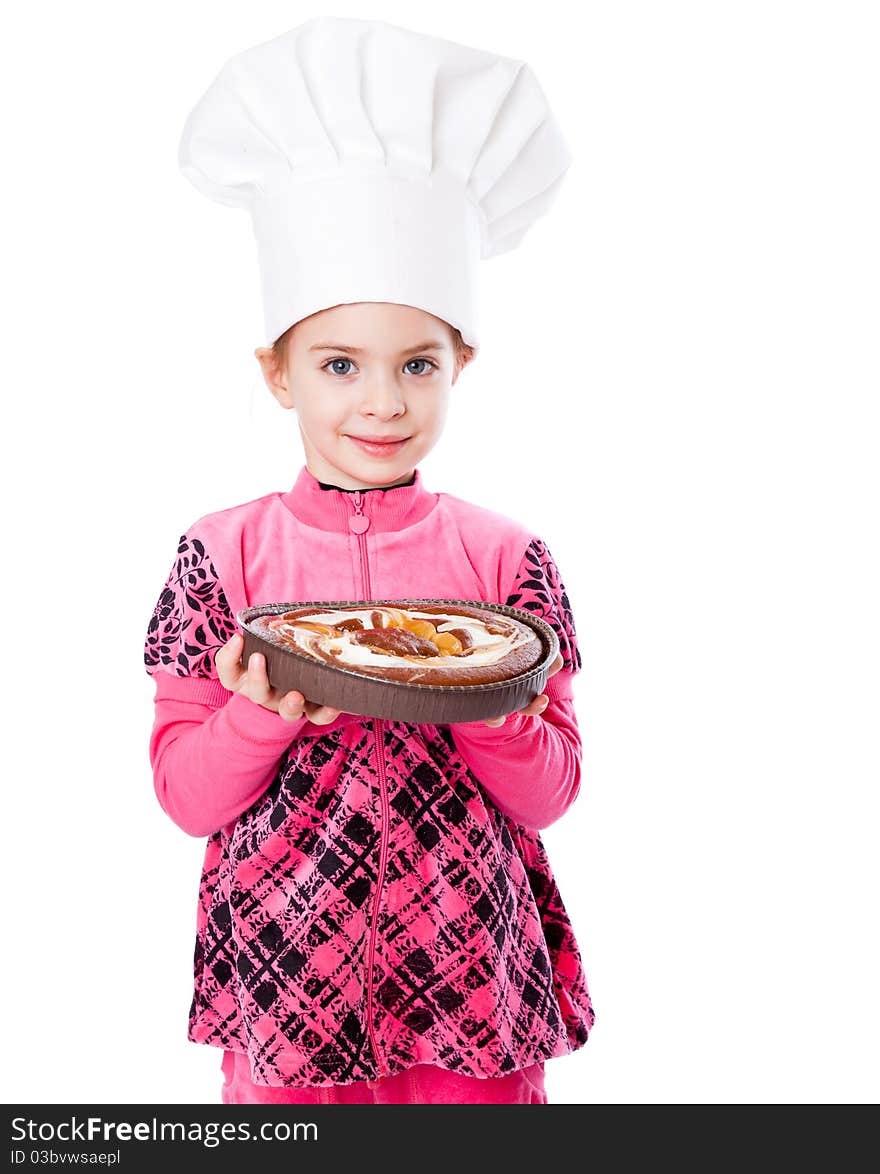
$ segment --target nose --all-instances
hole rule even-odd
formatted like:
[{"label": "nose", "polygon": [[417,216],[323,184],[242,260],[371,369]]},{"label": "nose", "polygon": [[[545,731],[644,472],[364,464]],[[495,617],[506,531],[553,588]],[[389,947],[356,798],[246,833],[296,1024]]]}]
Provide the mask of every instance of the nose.
[{"label": "nose", "polygon": [[403,414],[406,408],[401,391],[393,379],[386,377],[378,377],[371,380],[366,384],[360,408],[361,414],[382,419],[393,419]]}]

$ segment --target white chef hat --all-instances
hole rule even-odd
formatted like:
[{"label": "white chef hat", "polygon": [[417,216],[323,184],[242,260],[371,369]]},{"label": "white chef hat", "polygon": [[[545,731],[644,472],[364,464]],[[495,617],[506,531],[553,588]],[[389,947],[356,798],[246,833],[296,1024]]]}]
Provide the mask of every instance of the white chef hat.
[{"label": "white chef hat", "polygon": [[179,164],[186,177],[207,197],[251,212],[261,275],[266,345],[272,345],[288,327],[315,312],[339,304],[365,301],[402,303],[420,308],[458,328],[465,342],[478,350],[476,293],[479,262],[517,247],[533,221],[548,211],[572,158],[537,80],[526,63],[377,21],[320,16],[229,59],[187,118],[179,148]]}]

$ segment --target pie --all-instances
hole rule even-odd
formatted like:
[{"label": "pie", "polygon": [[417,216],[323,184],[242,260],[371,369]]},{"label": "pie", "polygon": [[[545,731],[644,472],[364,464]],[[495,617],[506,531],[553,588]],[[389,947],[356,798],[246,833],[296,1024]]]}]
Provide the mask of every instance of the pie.
[{"label": "pie", "polygon": [[310,607],[256,617],[250,625],[261,637],[288,650],[354,673],[393,681],[436,686],[484,685],[505,681],[529,672],[542,661],[546,649],[536,629],[508,614],[462,604],[423,604],[406,608],[366,602],[362,606]]}]

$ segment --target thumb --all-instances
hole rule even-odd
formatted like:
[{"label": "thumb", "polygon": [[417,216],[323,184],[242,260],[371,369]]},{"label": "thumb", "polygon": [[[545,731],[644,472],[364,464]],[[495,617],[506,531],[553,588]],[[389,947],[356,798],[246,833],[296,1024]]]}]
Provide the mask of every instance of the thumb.
[{"label": "thumb", "polygon": [[553,676],[564,667],[564,659],[561,653],[557,653],[556,657],[551,665],[548,673],[548,677]]},{"label": "thumb", "polygon": [[246,673],[246,669],[241,666],[241,657],[244,640],[242,633],[235,633],[217,652],[215,656],[215,664],[221,684],[229,690],[236,690],[240,681]]}]

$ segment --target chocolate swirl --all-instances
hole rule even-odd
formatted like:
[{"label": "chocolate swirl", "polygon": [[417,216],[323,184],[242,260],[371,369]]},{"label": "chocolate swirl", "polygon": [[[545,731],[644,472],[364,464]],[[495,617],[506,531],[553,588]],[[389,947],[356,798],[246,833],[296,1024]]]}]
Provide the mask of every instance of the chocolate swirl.
[{"label": "chocolate swirl", "polygon": [[260,618],[267,637],[299,652],[352,671],[434,684],[504,679],[530,669],[541,657],[543,646],[534,629],[512,617],[475,607],[444,605],[424,605],[417,608],[403,608],[386,605],[366,605],[361,608],[305,608]]}]

